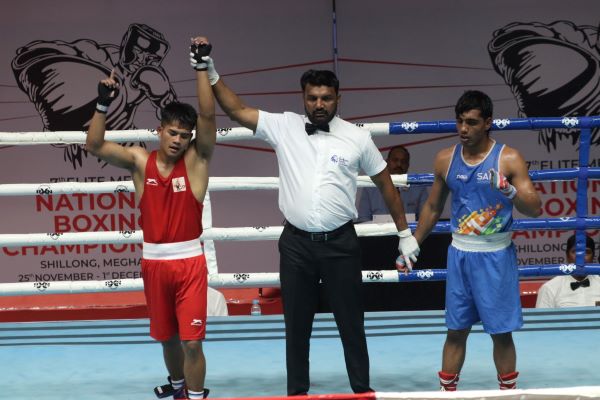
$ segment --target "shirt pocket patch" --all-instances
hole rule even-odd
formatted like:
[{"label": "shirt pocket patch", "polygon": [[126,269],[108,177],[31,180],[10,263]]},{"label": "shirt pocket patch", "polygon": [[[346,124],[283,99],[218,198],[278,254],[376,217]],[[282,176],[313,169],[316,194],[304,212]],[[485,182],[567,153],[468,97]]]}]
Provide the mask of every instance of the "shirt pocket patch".
[{"label": "shirt pocket patch", "polygon": [[355,162],[349,154],[345,151],[341,149],[331,149],[328,153],[328,157],[327,164],[328,168],[333,170],[340,169],[347,169],[352,167]]},{"label": "shirt pocket patch", "polygon": [[186,187],[185,178],[183,177],[172,178],[172,184],[173,192],[177,193],[178,192],[182,192],[186,191]]}]

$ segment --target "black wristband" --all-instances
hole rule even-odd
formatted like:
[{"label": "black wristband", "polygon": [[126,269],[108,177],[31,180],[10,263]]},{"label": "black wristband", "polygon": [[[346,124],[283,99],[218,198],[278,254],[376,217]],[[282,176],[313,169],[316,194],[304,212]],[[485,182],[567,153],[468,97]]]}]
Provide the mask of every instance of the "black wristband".
[{"label": "black wristband", "polygon": [[112,88],[105,85],[100,81],[98,84],[98,96],[97,101],[96,110],[103,113],[107,112],[108,108],[116,96],[117,92],[118,92],[118,88]]}]

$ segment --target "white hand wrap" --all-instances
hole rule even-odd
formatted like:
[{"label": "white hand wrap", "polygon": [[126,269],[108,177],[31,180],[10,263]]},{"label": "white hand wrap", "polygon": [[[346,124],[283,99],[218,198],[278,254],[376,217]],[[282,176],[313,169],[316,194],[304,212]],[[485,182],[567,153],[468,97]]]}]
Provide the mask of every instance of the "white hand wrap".
[{"label": "white hand wrap", "polygon": [[200,71],[207,70],[207,66],[206,62],[198,62],[195,57],[194,55],[195,54],[191,52],[190,55],[190,64],[195,70]]},{"label": "white hand wrap", "polygon": [[404,258],[407,262],[407,263],[411,268],[410,262],[416,262],[420,249],[417,241],[412,234],[410,228],[405,229],[405,230],[398,232],[399,240],[399,248],[400,256]]},{"label": "white hand wrap", "polygon": [[220,77],[215,68],[213,59],[209,56],[202,57],[202,59],[206,62],[208,78],[211,85],[212,86],[213,86],[217,83],[220,78]]}]

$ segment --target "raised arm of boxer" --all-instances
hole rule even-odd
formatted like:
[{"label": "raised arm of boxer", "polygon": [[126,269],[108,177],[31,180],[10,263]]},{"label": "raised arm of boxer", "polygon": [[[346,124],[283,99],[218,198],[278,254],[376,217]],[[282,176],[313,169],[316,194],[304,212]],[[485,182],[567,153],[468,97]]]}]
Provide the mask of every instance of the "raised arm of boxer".
[{"label": "raised arm of boxer", "polygon": [[196,137],[186,152],[186,164],[188,171],[192,191],[199,202],[203,202],[207,191],[209,175],[209,163],[212,157],[216,141],[215,102],[208,76],[206,63],[202,59],[210,54],[212,47],[205,37],[198,36],[191,39],[190,52],[190,61],[192,66],[195,70],[196,78],[196,86],[198,105],[198,111],[196,125]]},{"label": "raised arm of boxer", "polygon": [[[208,161],[211,159],[215,146],[216,138],[215,104],[208,76],[206,63],[199,63],[195,66],[197,82],[198,116],[196,130],[195,148],[199,157]],[[200,36],[192,39],[191,51],[197,55],[195,56],[206,57],[210,52],[212,47],[206,38]]]},{"label": "raised arm of boxer", "polygon": [[124,147],[114,142],[105,140],[106,120],[106,114],[119,89],[119,86],[114,69],[109,76],[98,83],[98,95],[96,109],[91,121],[86,140],[86,147],[87,151],[114,166],[125,168],[133,172],[140,166],[143,166],[147,157],[147,152],[142,148],[138,146]]}]

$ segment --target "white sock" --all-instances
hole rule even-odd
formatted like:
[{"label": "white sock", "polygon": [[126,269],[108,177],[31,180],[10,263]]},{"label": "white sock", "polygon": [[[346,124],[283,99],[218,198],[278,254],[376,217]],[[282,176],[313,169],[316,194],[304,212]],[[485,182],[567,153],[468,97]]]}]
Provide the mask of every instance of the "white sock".
[{"label": "white sock", "polygon": [[172,387],[176,390],[181,389],[179,388],[183,387],[185,381],[184,380],[184,379],[179,380],[175,380],[171,379],[171,383]]},{"label": "white sock", "polygon": [[200,391],[196,391],[188,390],[188,398],[191,399],[203,399],[204,397],[204,390]]}]

